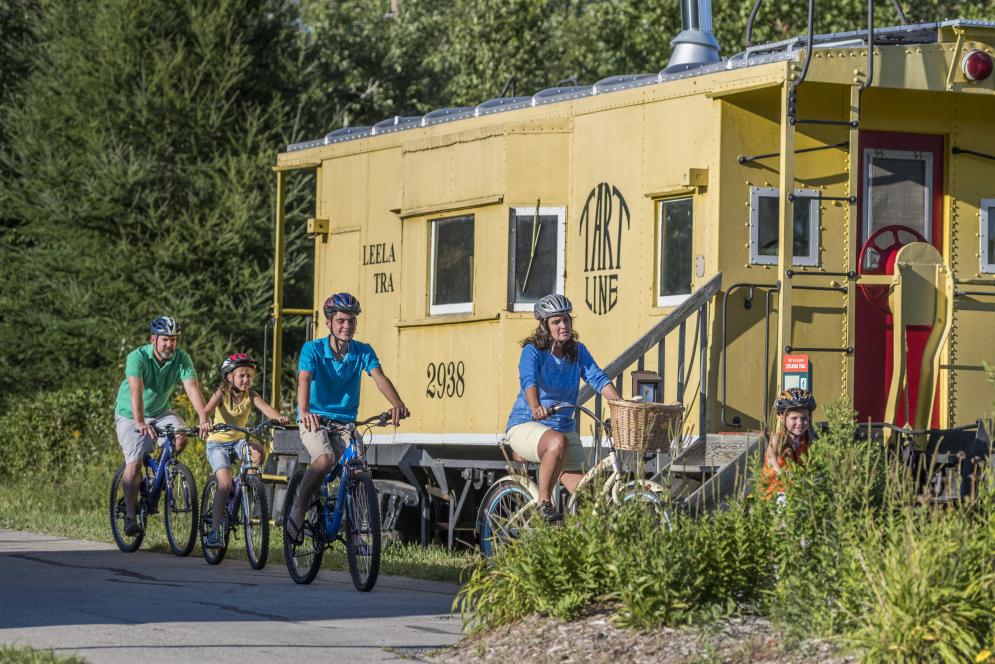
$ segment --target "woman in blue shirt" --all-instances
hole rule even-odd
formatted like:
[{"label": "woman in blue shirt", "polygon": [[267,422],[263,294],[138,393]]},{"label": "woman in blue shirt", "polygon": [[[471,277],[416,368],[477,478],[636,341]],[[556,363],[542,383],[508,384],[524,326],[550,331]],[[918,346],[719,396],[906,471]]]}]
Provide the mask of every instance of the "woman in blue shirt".
[{"label": "woman in blue shirt", "polygon": [[519,363],[520,391],[509,417],[507,428],[507,441],[517,455],[528,461],[539,463],[539,512],[548,522],[555,522],[563,519],[551,503],[551,492],[558,478],[572,494],[583,474],[581,470],[588,459],[576,430],[572,409],[552,414],[549,407],[556,402],[576,403],[581,377],[605,398],[617,400],[621,398],[611,381],[598,366],[573,329],[570,302],[564,295],[552,294],[542,298],[535,304],[534,314],[539,323],[532,335],[521,342],[523,348]]}]

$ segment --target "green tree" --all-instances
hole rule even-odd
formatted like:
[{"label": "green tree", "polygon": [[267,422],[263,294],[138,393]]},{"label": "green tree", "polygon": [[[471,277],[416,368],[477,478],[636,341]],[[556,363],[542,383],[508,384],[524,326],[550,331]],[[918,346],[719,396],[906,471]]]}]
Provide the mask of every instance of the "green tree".
[{"label": "green tree", "polygon": [[0,394],[30,390],[78,380],[81,373],[117,367],[126,351],[147,337],[147,320],[163,312],[179,317],[188,333],[184,340],[200,367],[216,365],[225,349],[259,349],[270,296],[274,187],[268,173],[281,146],[315,132],[298,91],[309,75],[294,2],[287,0],[252,1],[68,0],[45,4],[35,28],[38,42],[17,103],[4,107],[0,121],[10,135],[1,165],[14,176],[0,180],[0,207],[11,220],[2,237],[4,263],[0,271]]}]

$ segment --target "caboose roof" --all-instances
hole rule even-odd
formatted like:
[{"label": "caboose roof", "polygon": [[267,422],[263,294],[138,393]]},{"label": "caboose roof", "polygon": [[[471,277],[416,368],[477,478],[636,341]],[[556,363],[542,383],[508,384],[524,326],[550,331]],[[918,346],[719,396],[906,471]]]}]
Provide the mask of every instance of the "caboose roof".
[{"label": "caboose roof", "polygon": [[[527,108],[559,103],[586,97],[601,95],[647,86],[661,85],[723,71],[747,68],[778,62],[798,59],[809,41],[807,35],[774,42],[754,45],[720,62],[683,71],[620,75],[608,77],[590,85],[546,88],[530,96],[500,97],[485,101],[476,106],[440,108],[421,116],[393,116],[370,126],[343,127],[332,131],[323,137],[288,145],[286,152],[294,152],[376,136]],[[974,28],[995,29],[995,21],[955,19],[944,21],[878,28],[874,30],[874,46],[930,44],[939,42],[941,29]],[[844,48],[865,46],[867,41],[867,30],[850,31],[815,35],[812,40],[815,48]]]}]

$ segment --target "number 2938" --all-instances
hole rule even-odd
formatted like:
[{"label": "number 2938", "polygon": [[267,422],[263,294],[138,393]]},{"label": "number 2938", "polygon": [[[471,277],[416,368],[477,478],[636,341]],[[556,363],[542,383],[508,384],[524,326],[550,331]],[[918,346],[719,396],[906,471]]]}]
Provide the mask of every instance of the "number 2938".
[{"label": "number 2938", "polygon": [[427,364],[427,380],[426,395],[430,398],[441,398],[463,397],[465,386],[464,375],[465,367],[462,361],[454,362],[445,362],[431,363]]}]

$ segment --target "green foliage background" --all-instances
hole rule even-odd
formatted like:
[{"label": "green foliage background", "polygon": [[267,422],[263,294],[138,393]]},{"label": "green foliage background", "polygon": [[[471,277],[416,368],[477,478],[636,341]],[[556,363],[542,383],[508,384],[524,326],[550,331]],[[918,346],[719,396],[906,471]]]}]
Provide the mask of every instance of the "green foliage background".
[{"label": "green foliage background", "polygon": [[[389,116],[419,114],[443,106],[475,104],[498,95],[513,76],[517,93],[526,95],[569,79],[587,84],[612,74],[660,71],[680,26],[679,3],[613,0],[398,0],[399,12],[392,14],[390,0],[0,0],[0,403],[66,384],[119,381],[124,353],[145,340],[148,319],[165,312],[178,317],[184,325],[184,342],[210,385],[222,354],[235,349],[260,353],[270,310],[274,155],[290,142],[319,136],[342,125],[370,124]],[[310,306],[309,252],[302,222],[312,208],[312,181],[299,176],[289,192],[289,305]],[[804,32],[805,3],[777,0],[764,3],[755,26],[755,42]],[[995,0],[923,0],[905,8],[912,19],[992,16]],[[751,2],[715,3],[714,29],[726,55],[739,50]],[[864,3],[854,0],[819,3],[818,31],[852,29],[863,24]],[[892,6],[878,2],[877,23],[896,24]],[[291,354],[300,345],[300,329],[284,341]]]}]

